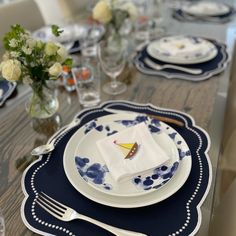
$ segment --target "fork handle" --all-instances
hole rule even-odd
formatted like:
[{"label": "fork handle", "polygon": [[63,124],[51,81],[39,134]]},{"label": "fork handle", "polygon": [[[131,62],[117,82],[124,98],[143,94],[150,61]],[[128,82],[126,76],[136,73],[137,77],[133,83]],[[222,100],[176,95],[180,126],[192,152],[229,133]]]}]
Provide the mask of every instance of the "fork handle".
[{"label": "fork handle", "polygon": [[78,214],[77,212],[77,217],[75,218],[89,222],[98,226],[112,233],[117,236],[148,236],[145,234],[141,233],[127,230],[115,227],[101,222],[84,215]]}]

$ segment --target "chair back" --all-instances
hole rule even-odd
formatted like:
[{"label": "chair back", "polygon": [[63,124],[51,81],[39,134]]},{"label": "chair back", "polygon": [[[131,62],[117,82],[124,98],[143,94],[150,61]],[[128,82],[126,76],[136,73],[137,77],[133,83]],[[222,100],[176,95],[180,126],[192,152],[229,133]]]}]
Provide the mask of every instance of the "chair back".
[{"label": "chair back", "polygon": [[0,20],[1,24],[0,31],[0,54],[1,56],[4,51],[3,47],[3,43],[2,41],[5,34],[7,32],[10,30],[10,26],[15,24],[19,24],[23,26],[26,30],[33,31],[45,25],[45,22],[36,2],[33,0],[20,0],[18,1],[12,2],[5,4],[0,5]]}]

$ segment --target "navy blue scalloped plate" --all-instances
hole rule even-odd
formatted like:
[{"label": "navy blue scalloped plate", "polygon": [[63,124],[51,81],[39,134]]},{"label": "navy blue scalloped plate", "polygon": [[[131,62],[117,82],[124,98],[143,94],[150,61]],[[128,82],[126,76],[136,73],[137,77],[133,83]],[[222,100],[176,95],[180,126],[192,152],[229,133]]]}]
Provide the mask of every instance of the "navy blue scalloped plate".
[{"label": "navy blue scalloped plate", "polygon": [[[206,132],[195,125],[194,121],[189,115],[172,110],[156,108],[150,104],[137,104],[124,101],[111,101],[102,104],[100,107],[84,110],[76,116],[82,118],[82,123],[73,128],[57,140],[55,150],[50,154],[44,156],[27,168],[22,179],[22,186],[25,196],[21,210],[22,218],[27,227],[33,231],[43,235],[104,236],[112,235],[100,228],[89,223],[78,220],[70,222],[62,222],[47,213],[36,204],[35,199],[38,192],[42,191],[56,199],[84,214],[106,223],[122,228],[145,233],[150,236],[163,235],[169,236],[178,235],[194,235],[200,226],[201,222],[201,214],[200,207],[206,197],[210,187],[211,181],[211,165],[207,153],[210,143],[209,138]],[[184,128],[173,126],[186,141],[191,151],[192,157],[192,169],[189,178],[180,190],[166,200],[150,206],[138,208],[127,209],[115,208],[102,205],[88,199],[75,190],[69,182],[64,172],[63,165],[63,153],[66,145],[70,138],[82,125],[95,118],[109,114],[102,109],[107,107],[125,110],[159,115],[177,119],[182,121],[186,124]]]}]

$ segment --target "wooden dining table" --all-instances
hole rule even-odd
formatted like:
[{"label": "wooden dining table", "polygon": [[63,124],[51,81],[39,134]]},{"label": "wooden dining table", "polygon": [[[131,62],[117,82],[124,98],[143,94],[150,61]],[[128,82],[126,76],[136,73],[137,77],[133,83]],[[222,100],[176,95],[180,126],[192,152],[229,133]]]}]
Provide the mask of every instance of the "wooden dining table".
[{"label": "wooden dining table", "polygon": [[[21,187],[22,175],[27,166],[38,158],[30,155],[30,153],[33,148],[46,143],[49,138],[60,128],[70,122],[77,113],[84,108],[80,106],[76,92],[67,92],[63,86],[56,86],[55,91],[57,93],[59,101],[59,108],[57,113],[51,118],[38,120],[30,118],[25,109],[25,104],[31,92],[29,88],[20,84],[11,98],[7,100],[4,106],[0,108],[0,207],[4,216],[6,228],[6,236],[23,236],[38,235],[27,229],[21,218],[21,206],[24,195]],[[214,209],[216,178],[218,169],[217,166],[221,149],[222,135],[224,124],[224,114],[227,97],[228,85],[231,75],[231,62],[228,66],[225,71],[220,74],[203,81],[195,82],[178,79],[169,79],[159,76],[153,76],[145,75],[137,71],[133,64],[129,62],[119,79],[124,81],[128,87],[127,91],[120,95],[114,96],[106,95],[101,89],[101,101],[116,100],[126,100],[143,104],[150,103],[158,107],[174,109],[191,115],[194,119],[197,125],[201,127],[207,131],[211,139],[211,146],[209,154],[213,170],[213,176],[211,187],[207,197],[201,208],[202,214],[202,223],[197,235],[202,236],[208,235],[208,229]],[[233,57],[234,40],[236,36],[236,29],[235,20],[225,24],[192,23],[182,22],[169,18],[166,25],[166,34],[185,34],[198,36],[215,39],[227,44],[229,55]],[[104,74],[101,78],[101,84],[106,83],[108,79]]]}]

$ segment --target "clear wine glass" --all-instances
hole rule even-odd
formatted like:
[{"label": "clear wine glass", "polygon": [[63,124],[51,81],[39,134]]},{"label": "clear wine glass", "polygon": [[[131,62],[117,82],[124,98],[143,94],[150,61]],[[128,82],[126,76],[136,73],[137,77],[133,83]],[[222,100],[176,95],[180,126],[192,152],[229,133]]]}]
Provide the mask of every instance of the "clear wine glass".
[{"label": "clear wine glass", "polygon": [[114,42],[109,42],[103,41],[99,44],[98,53],[99,58],[101,65],[102,68],[105,74],[109,76],[111,78],[111,82],[104,84],[103,89],[104,92],[110,95],[115,95],[120,94],[126,91],[127,87],[123,82],[117,81],[117,77],[121,74],[125,66],[126,62],[126,44],[122,42],[122,40],[118,42],[112,41]]}]

